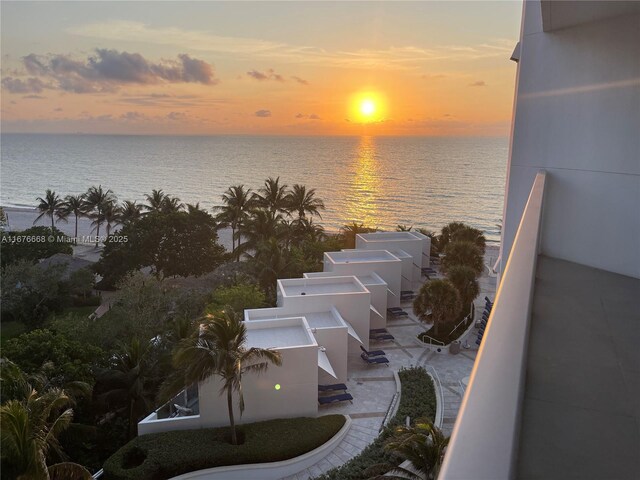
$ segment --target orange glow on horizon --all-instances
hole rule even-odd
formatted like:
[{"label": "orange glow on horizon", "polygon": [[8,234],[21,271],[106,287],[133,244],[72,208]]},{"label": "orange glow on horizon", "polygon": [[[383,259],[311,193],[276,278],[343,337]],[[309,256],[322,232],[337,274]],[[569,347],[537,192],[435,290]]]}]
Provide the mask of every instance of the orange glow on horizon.
[{"label": "orange glow on horizon", "polygon": [[381,122],[385,119],[386,109],[386,99],[381,93],[370,91],[357,93],[351,97],[350,104],[350,109],[349,116],[351,121],[364,124]]}]

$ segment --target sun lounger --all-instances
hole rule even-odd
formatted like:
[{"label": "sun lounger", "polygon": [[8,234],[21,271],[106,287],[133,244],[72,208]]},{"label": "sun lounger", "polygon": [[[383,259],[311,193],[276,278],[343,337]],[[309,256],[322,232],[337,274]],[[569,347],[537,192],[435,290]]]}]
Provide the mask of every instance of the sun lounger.
[{"label": "sun lounger", "polygon": [[380,335],[376,335],[370,336],[370,340],[375,341],[391,341],[395,339],[394,335],[388,334],[378,334]]},{"label": "sun lounger", "polygon": [[390,312],[395,311],[399,312],[403,312],[404,310],[400,307],[390,307],[386,309],[388,310],[386,311]]},{"label": "sun lounger", "polygon": [[319,385],[318,387],[318,391],[321,392],[328,392],[339,391],[341,390],[346,392],[347,388],[346,384],[341,383],[337,383],[339,384]]},{"label": "sun lounger", "polygon": [[371,365],[374,364],[384,364],[388,365],[389,363],[388,359],[386,357],[382,356],[373,357],[369,357],[363,353],[362,352],[361,357],[366,363]]},{"label": "sun lounger", "polygon": [[362,346],[360,346],[360,348],[364,354],[368,357],[369,357],[383,356],[387,354],[382,350],[378,350],[368,351]]},{"label": "sun lounger", "polygon": [[388,330],[385,328],[380,328],[378,329],[370,329],[370,334],[381,334],[388,333]]},{"label": "sun lounger", "polygon": [[391,311],[393,312],[388,312],[388,315],[390,315],[395,318],[406,317],[408,316],[408,313],[404,311]]},{"label": "sun lounger", "polygon": [[353,400],[352,394],[344,393],[342,394],[334,395],[330,396],[318,397],[318,401],[321,405],[325,405],[337,402],[349,401],[351,404]]}]

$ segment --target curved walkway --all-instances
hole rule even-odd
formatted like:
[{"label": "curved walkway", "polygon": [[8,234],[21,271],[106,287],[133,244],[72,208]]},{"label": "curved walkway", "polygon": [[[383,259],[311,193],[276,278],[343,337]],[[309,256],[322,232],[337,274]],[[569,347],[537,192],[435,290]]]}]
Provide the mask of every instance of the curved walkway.
[{"label": "curved walkway", "polygon": [[[474,348],[464,349],[457,355],[448,354],[448,348],[439,353],[435,347],[426,347],[417,342],[416,335],[426,328],[411,312],[411,307],[409,303],[403,306],[410,314],[408,318],[388,321],[387,327],[396,339],[392,343],[373,344],[372,348],[384,349],[390,361],[390,367],[364,365],[358,355],[349,358],[347,387],[354,398],[353,404],[332,405],[321,408],[320,414],[338,413],[349,415],[353,422],[350,431],[340,444],[323,459],[314,465],[282,480],[307,480],[318,476],[349,461],[377,437],[386,413],[389,408],[396,388],[393,373],[402,367],[425,366],[429,373],[437,375],[440,391],[438,395],[439,406],[442,413],[442,422],[439,426],[446,435],[451,434],[464,393],[464,379],[469,376],[474,364],[478,348],[475,344],[477,330],[473,327],[461,338],[463,345],[465,340]],[[494,298],[496,287],[496,278],[485,273],[479,280],[481,292],[476,303],[476,313],[481,315],[485,295]],[[488,251],[487,256],[495,253]]]}]

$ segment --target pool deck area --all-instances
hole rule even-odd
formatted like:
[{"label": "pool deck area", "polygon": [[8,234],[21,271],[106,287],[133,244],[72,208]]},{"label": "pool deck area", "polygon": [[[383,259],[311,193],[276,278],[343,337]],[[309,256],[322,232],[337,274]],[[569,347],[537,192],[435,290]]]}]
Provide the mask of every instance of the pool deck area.
[{"label": "pool deck area", "polygon": [[[352,425],[346,436],[336,448],[316,464],[294,475],[286,477],[286,480],[304,480],[311,479],[345,463],[357,455],[377,437],[397,389],[394,373],[403,367],[424,366],[435,382],[439,416],[435,421],[446,435],[450,435],[458,413],[464,392],[464,381],[470,374],[474,364],[478,348],[474,341],[478,330],[473,326],[460,339],[464,345],[466,338],[473,348],[463,349],[456,355],[449,354],[447,347],[438,352],[436,346],[425,346],[416,339],[417,334],[429,328],[414,316],[410,302],[404,302],[402,306],[409,316],[402,319],[388,319],[387,329],[396,338],[390,342],[371,342],[370,350],[384,350],[390,365],[368,365],[357,355],[349,356],[347,390],[354,398],[353,403],[346,402],[319,407],[319,414],[342,414],[351,416]],[[496,287],[496,278],[486,267],[479,281],[481,292],[476,301],[476,317],[482,313],[485,295],[494,298]],[[488,247],[485,257],[485,264],[492,265],[497,255],[496,247]],[[415,284],[416,292],[420,285]]]}]

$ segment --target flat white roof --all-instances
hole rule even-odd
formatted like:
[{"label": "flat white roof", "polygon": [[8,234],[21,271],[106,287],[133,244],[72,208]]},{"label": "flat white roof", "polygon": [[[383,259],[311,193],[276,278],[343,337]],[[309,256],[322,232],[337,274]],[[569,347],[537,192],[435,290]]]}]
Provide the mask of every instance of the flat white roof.
[{"label": "flat white roof", "polygon": [[402,259],[403,258],[412,257],[412,256],[403,250],[398,249],[396,250],[391,250],[390,252],[395,256],[398,258]]},{"label": "flat white roof", "polygon": [[313,295],[355,293],[363,293],[368,292],[364,286],[357,280],[355,276],[339,276],[335,277],[325,277],[278,280],[278,288],[285,297]]},{"label": "flat white roof", "polygon": [[[354,275],[364,286],[373,285],[386,285],[386,283],[380,276],[373,272],[371,274],[361,275]],[[333,272],[310,272],[304,274],[305,278],[318,278],[325,277],[342,276]],[[346,276],[353,276],[351,275],[343,275]]]},{"label": "flat white roof", "polygon": [[317,346],[315,339],[309,330],[308,325],[303,317],[292,317],[294,318],[280,319],[275,320],[271,319],[254,321],[245,323],[247,330],[247,347],[268,348],[281,348],[307,346]]},{"label": "flat white roof", "polygon": [[357,236],[361,238],[367,242],[374,242],[378,241],[382,242],[395,241],[410,241],[423,240],[423,236],[419,236],[411,232],[373,232],[371,233],[367,233],[357,234]]},{"label": "flat white roof", "polygon": [[344,325],[334,311],[329,310],[329,311],[309,313],[302,314],[309,324],[310,328],[319,328],[340,327],[344,327]]},{"label": "flat white roof", "polygon": [[352,249],[348,250],[344,250],[339,252],[326,252],[325,257],[335,264],[361,263],[382,262],[397,261],[397,258],[387,250],[361,250]]}]

